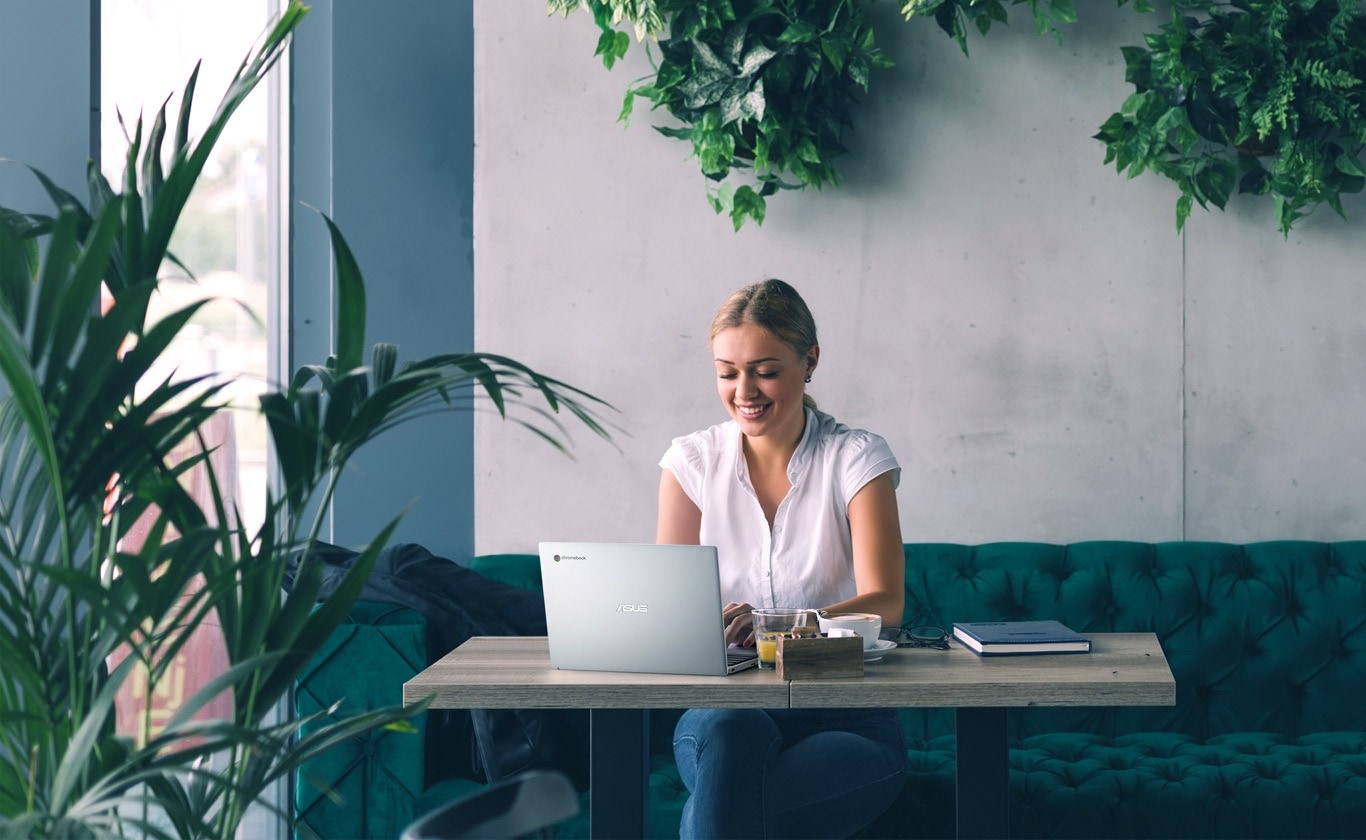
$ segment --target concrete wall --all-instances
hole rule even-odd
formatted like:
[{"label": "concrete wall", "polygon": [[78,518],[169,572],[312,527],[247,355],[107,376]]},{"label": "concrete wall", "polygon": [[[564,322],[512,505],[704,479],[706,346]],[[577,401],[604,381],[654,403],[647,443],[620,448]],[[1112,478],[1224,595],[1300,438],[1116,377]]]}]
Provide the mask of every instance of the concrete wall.
[{"label": "concrete wall", "polygon": [[1348,199],[1346,223],[1324,207],[1283,240],[1266,199],[1236,198],[1227,212],[1195,210],[1183,237],[1174,232],[1175,186],[1151,175],[1130,181],[1102,165],[1103,146],[1090,138],[1129,93],[1120,48],[1160,25],[1159,17],[1089,2],[1060,45],[1035,33],[1021,6],[1009,26],[972,39],[970,60],[929,20],[902,21],[893,2],[877,4],[878,38],[898,66],[873,75],[871,96],[857,112],[841,189],[774,197],[765,225],[735,232],[705,204],[701,177],[685,146],[650,129],[669,118],[639,110],[628,129],[615,122],[624,88],[649,68],[640,45],[611,73],[591,56],[597,33],[588,14],[548,18],[540,2],[475,4],[475,343],[479,349],[507,353],[605,398],[618,407],[618,450],[576,429],[574,459],[564,458],[513,425],[482,415],[475,426],[476,551],[527,551],[545,537],[652,541],[659,458],[672,437],[726,418],[715,392],[705,333],[716,305],[734,288],[772,274],[793,282],[811,303],[822,333],[822,360],[810,389],[825,410],[886,436],[904,466],[899,498],[907,541],[1356,538],[1366,533],[1361,491],[1366,420],[1366,327],[1363,323],[1366,200]]}]

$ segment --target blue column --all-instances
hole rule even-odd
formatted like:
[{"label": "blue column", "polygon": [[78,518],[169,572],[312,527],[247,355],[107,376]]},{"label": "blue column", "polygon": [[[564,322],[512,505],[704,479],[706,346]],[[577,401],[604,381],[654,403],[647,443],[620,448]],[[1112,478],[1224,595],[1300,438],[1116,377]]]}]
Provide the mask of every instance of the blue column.
[{"label": "blue column", "polygon": [[[297,32],[291,52],[291,156],[289,342],[290,368],[324,360],[330,348],[334,306],[329,246],[325,226],[312,207],[328,213],[347,237],[367,282],[368,342],[391,341],[400,345],[400,360],[473,349],[473,4],[446,0],[316,0]],[[393,541],[422,543],[437,555],[463,561],[473,553],[473,416],[467,412],[420,419],[376,441],[358,454],[342,483],[333,508],[332,541],[345,545],[365,543],[400,511],[405,515]]]},{"label": "blue column", "polygon": [[[0,1],[0,156],[41,170],[63,188],[85,200],[86,196],[85,163],[98,155],[98,90],[95,73],[98,69],[98,0],[51,0],[47,2]],[[27,167],[5,162],[0,165],[0,205],[26,212],[52,212],[53,204]],[[7,393],[7,386],[0,381],[0,395]]]},{"label": "blue column", "polygon": [[[98,88],[94,82],[98,64],[98,12],[95,0],[50,0],[46,2],[0,1],[0,156],[39,168],[76,196],[86,198],[85,166],[98,150]],[[0,204],[25,211],[49,211],[52,206],[36,180],[24,167],[7,164],[0,166]]]}]

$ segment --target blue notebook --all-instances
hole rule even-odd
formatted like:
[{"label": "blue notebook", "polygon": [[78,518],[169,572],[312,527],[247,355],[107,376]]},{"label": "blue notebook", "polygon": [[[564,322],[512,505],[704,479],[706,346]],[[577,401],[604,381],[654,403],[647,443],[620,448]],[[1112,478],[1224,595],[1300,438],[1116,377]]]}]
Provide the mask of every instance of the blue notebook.
[{"label": "blue notebook", "polygon": [[1083,653],[1091,651],[1090,640],[1055,620],[1033,620],[1027,621],[983,622],[954,623],[954,636],[960,643],[982,655],[1036,654],[1041,653]]}]

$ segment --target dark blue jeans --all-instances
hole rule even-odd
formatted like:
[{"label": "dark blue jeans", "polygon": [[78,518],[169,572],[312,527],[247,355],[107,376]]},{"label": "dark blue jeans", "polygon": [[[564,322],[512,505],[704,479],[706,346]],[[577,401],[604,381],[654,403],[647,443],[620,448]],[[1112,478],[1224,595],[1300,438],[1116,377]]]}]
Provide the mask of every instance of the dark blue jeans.
[{"label": "dark blue jeans", "polygon": [[751,709],[695,709],[685,712],[675,729],[674,750],[680,775],[690,794],[682,812],[681,838],[846,838],[878,817],[899,795],[906,758],[902,732],[894,709],[755,710]]}]

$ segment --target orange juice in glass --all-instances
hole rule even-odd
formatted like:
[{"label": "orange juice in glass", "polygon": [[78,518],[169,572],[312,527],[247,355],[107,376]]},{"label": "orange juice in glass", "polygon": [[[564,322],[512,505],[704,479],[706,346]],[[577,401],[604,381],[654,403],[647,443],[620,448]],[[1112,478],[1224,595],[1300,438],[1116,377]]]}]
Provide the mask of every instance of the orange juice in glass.
[{"label": "orange juice in glass", "polygon": [[786,608],[761,608],[752,610],[754,625],[754,633],[760,668],[771,669],[776,668],[776,649],[777,639],[784,636],[790,637],[803,632],[807,622],[808,611],[804,609]]}]

